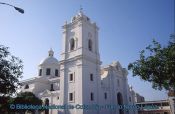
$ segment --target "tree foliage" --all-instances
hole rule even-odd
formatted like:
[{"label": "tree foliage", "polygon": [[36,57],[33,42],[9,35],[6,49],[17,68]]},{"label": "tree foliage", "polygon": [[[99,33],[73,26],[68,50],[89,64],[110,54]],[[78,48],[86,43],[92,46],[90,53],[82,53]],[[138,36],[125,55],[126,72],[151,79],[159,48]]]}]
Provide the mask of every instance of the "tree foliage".
[{"label": "tree foliage", "polygon": [[0,96],[0,114],[2,113],[3,114],[9,113],[13,111],[9,108],[10,107],[8,106],[14,102],[14,99],[9,96]]},{"label": "tree foliage", "polygon": [[146,47],[146,49],[141,51],[140,54],[140,58],[134,62],[129,64],[128,67],[129,70],[132,70],[133,76],[138,76],[142,79],[144,80],[152,83],[152,87],[155,89],[162,90],[162,89],[169,90],[175,90],[175,35],[172,35],[168,44],[168,45],[163,47],[160,43],[154,40],[153,39],[153,44]]},{"label": "tree foliage", "polygon": [[23,67],[22,62],[20,59],[12,55],[11,54],[8,50],[8,47],[6,47],[2,45],[0,45],[0,93],[1,97],[3,95],[9,95],[15,92],[19,85],[19,81],[18,78],[21,78],[22,72]]},{"label": "tree foliage", "polygon": [[[42,106],[42,100],[37,97],[31,92],[22,92],[21,94],[20,92],[14,100],[14,104],[18,104],[29,105],[37,105]],[[22,109],[24,110],[20,109],[15,111],[20,112],[28,112],[26,111],[34,113],[36,111],[32,109]]]},{"label": "tree foliage", "polygon": [[42,105],[42,100],[41,100],[37,97],[31,92],[22,92],[18,94],[17,95],[17,96],[14,101],[15,105],[16,103],[21,104],[19,103],[24,104],[29,104],[38,105]]},{"label": "tree foliage", "polygon": [[[18,95],[14,98],[8,96],[4,96],[0,97],[0,114],[3,113],[3,114],[15,112],[22,113],[28,112],[35,113],[35,110],[33,109],[12,109],[11,110],[10,105],[22,104],[20,105],[37,105],[42,106],[42,100],[37,97],[31,92],[23,92],[18,94],[16,94]],[[38,111],[42,111],[44,110],[40,110]]]}]

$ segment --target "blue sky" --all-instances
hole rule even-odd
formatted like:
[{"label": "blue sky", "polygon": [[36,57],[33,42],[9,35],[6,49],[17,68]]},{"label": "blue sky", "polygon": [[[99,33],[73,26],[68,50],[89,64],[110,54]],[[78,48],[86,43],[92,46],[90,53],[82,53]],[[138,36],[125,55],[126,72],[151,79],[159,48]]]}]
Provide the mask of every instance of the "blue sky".
[{"label": "blue sky", "polygon": [[[154,38],[162,44],[166,45],[169,39],[170,34],[174,32],[174,0],[51,0],[7,0],[0,0],[0,2],[4,2],[9,3],[22,8],[25,10],[25,14],[20,14],[12,8],[4,5],[0,5],[0,44],[10,47],[12,54],[22,59],[24,63],[24,70],[23,79],[30,78],[37,75],[37,66],[41,60],[47,56],[48,50],[52,47],[55,52],[55,57],[59,59],[61,50],[61,34],[62,32],[61,27],[66,20],[70,21],[72,16],[74,16],[78,11],[81,4],[84,10],[84,13],[94,21],[96,22],[100,29],[99,32],[99,38],[100,52],[101,58],[103,65],[111,63],[113,61],[120,61],[123,67],[127,67],[128,63],[135,61],[139,56],[139,51],[143,49],[150,44],[153,38]],[[156,91],[151,88],[151,84],[143,81],[136,77],[133,78],[130,71],[128,77],[129,84],[131,84],[135,90],[146,98],[146,100],[151,100],[166,99],[167,97],[165,91]]]}]

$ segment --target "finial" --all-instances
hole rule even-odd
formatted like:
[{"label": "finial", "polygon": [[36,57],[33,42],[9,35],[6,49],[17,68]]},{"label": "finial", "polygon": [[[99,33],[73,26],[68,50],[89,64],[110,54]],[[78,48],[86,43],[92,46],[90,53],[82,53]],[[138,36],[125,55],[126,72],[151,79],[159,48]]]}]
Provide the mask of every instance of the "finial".
[{"label": "finial", "polygon": [[48,52],[49,56],[52,57],[53,57],[54,53],[51,47],[50,50]]},{"label": "finial", "polygon": [[66,20],[64,25],[67,25],[67,21]]},{"label": "finial", "polygon": [[83,13],[83,9],[81,4],[80,7],[79,12],[82,14]]},{"label": "finial", "polygon": [[80,10],[82,13],[83,10],[82,5],[80,5]]},{"label": "finial", "polygon": [[130,86],[130,90],[133,90],[133,86],[131,84]]}]

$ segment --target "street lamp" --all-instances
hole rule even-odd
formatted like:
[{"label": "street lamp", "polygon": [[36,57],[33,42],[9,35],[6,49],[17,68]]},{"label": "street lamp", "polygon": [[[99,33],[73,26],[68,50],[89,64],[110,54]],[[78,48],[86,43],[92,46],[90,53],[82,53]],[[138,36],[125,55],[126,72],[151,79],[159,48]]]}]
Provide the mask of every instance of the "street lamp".
[{"label": "street lamp", "polygon": [[14,9],[21,13],[23,14],[24,12],[24,10],[20,8],[7,3],[0,2],[0,4],[2,4],[10,6],[14,8],[16,8]]}]

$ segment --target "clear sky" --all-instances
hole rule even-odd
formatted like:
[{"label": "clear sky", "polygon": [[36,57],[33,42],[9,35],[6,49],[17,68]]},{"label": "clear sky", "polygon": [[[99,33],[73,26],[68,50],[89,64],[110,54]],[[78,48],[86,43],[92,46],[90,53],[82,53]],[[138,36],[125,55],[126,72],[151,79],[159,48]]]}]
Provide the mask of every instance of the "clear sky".
[{"label": "clear sky", "polygon": [[[100,51],[101,59],[104,65],[109,64],[113,61],[120,61],[123,67],[127,67],[128,63],[135,61],[139,56],[139,51],[143,49],[150,44],[153,38],[154,38],[162,44],[164,45],[168,42],[170,34],[174,32],[174,0],[0,0],[0,2],[4,2],[12,4],[20,7],[24,9],[26,13],[21,14],[14,10],[13,8],[0,4],[0,44],[10,47],[10,51],[11,51],[13,55],[17,56],[23,60],[24,70],[23,79],[31,78],[37,75],[37,66],[41,60],[47,56],[48,50],[52,47],[55,52],[55,57],[59,59],[60,55],[61,47],[61,42],[62,32],[61,27],[66,20],[70,21],[72,16],[76,14],[80,8],[80,5],[82,5],[85,14],[92,20],[96,22],[100,29],[99,32],[99,39]],[[156,91],[151,88],[151,84],[143,81],[136,77],[133,78],[130,71],[128,77],[129,84],[133,85],[134,90],[144,96],[147,100],[151,100],[166,99],[167,97],[165,91]]]}]

